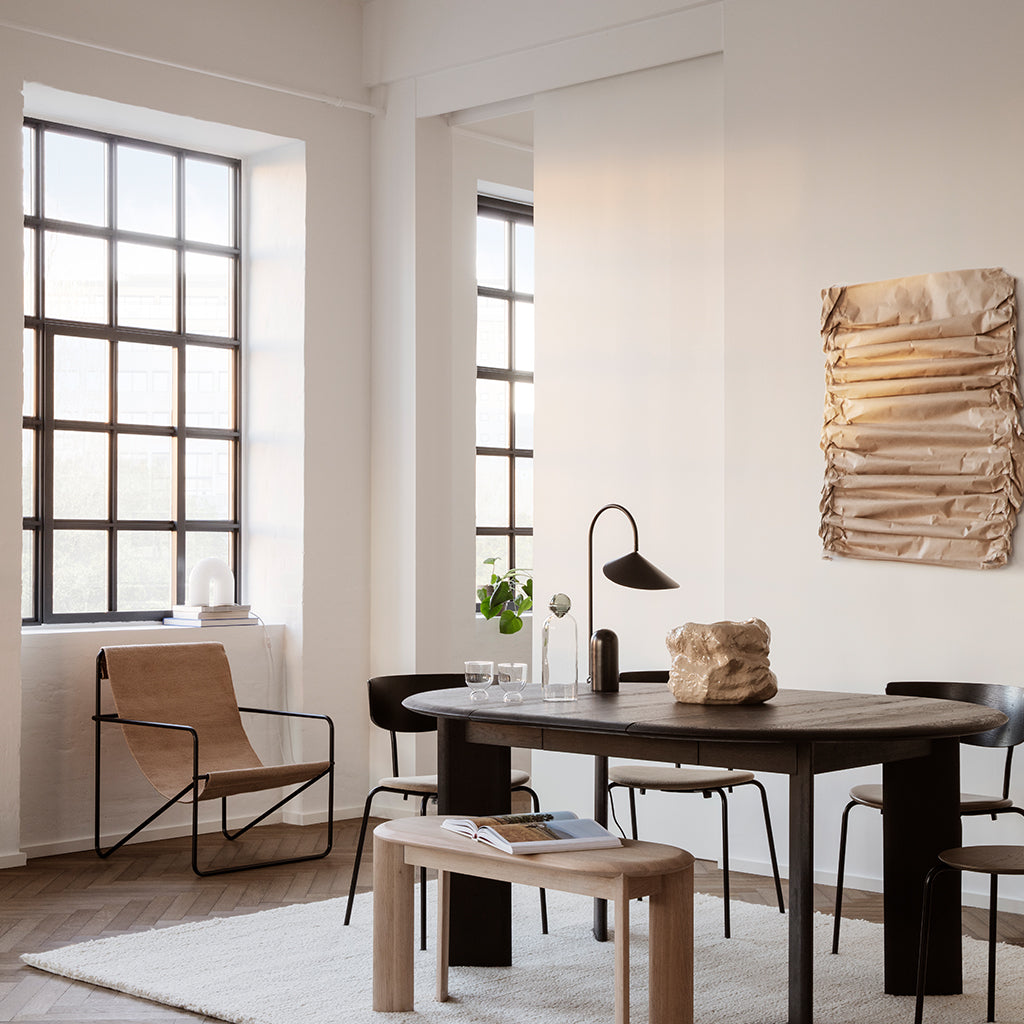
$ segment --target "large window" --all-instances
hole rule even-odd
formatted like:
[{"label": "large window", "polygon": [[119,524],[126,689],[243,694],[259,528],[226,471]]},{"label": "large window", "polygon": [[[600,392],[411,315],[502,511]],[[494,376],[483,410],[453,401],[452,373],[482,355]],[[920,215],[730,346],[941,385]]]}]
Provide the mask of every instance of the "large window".
[{"label": "large window", "polygon": [[510,568],[533,569],[534,252],[532,208],[488,197],[480,197],[477,221],[477,294],[476,508],[477,588],[490,581],[490,567],[483,564],[486,558],[498,558],[498,575]]},{"label": "large window", "polygon": [[29,119],[24,124],[25,294],[23,448],[23,620],[29,623],[156,619],[184,600],[188,573],[199,559],[214,555],[232,566],[238,579],[239,523],[239,208],[239,163],[225,158]]}]

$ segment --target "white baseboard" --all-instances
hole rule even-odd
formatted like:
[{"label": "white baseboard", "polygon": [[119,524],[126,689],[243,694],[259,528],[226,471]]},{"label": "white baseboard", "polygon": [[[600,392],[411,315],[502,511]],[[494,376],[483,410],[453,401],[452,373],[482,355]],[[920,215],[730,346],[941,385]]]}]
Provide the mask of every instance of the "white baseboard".
[{"label": "white baseboard", "polygon": [[26,853],[22,852],[17,854],[0,855],[0,869],[20,867],[25,865],[27,858]]}]

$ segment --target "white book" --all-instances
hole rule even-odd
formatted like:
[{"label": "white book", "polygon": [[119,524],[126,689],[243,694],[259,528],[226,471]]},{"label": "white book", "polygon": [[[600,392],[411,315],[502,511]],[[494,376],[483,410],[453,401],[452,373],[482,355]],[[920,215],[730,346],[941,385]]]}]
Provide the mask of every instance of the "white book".
[{"label": "white book", "polygon": [[581,850],[620,846],[622,841],[593,819],[581,819],[571,811],[501,815],[467,818],[446,818],[442,823],[442,828],[492,846],[507,853],[515,854],[553,853],[562,850]]},{"label": "white book", "polygon": [[175,605],[172,609],[172,617],[182,619],[235,618],[241,618],[247,616],[250,610],[250,605],[230,605]]},{"label": "white book", "polygon": [[233,618],[226,618],[222,617],[198,619],[171,616],[163,619],[163,625],[182,627],[209,627],[232,626],[241,626],[257,624],[259,620],[254,616],[249,616]]}]

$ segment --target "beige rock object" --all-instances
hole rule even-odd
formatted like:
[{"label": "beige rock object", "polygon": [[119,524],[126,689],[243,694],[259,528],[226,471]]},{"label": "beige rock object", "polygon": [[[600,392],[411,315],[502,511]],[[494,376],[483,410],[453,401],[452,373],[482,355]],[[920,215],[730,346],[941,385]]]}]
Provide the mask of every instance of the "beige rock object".
[{"label": "beige rock object", "polygon": [[767,701],[778,692],[777,678],[769,667],[770,630],[762,620],[754,618],[743,622],[724,621],[710,624],[687,623],[670,631],[665,640],[672,659],[668,685],[676,700],[682,703],[705,704],[747,704]]}]

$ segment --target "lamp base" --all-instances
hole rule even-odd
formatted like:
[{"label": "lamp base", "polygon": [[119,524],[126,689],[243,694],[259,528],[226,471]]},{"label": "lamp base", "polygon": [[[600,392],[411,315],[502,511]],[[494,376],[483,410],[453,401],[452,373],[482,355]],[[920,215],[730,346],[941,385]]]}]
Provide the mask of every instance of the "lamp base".
[{"label": "lamp base", "polygon": [[590,677],[592,692],[615,692],[619,691],[618,638],[614,631],[602,628],[595,631],[590,640]]}]

